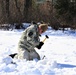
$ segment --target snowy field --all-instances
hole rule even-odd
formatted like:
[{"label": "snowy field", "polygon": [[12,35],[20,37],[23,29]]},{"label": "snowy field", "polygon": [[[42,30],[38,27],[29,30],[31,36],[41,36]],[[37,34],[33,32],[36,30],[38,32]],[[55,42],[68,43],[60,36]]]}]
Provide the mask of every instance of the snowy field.
[{"label": "snowy field", "polygon": [[[35,48],[36,50],[39,54],[41,58],[41,60],[39,61],[38,61],[35,59],[31,61],[22,60],[16,59],[12,59],[7,55],[14,53],[18,52],[17,51],[17,44],[21,35],[23,31],[21,30],[5,31],[0,30],[0,75],[76,75],[76,32],[72,31],[65,31],[64,33],[61,31],[56,31],[49,29],[39,38],[42,40],[46,37],[44,36],[47,35],[49,36],[49,39],[46,40],[45,43],[41,49],[39,50]],[[12,64],[9,62],[13,61],[17,63],[16,64]],[[44,56],[44,59],[42,59],[43,58]]]}]

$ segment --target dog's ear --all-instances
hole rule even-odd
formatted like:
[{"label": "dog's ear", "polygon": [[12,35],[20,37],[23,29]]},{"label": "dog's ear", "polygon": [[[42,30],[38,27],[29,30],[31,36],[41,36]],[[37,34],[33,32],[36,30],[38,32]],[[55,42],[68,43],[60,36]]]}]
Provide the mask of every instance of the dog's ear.
[{"label": "dog's ear", "polygon": [[31,24],[38,24],[36,22],[32,21],[31,20]]}]

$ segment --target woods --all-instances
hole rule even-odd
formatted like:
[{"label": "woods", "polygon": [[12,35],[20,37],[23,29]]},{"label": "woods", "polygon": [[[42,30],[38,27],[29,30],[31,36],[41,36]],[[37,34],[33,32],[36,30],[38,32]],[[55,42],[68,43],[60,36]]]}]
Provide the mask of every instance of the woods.
[{"label": "woods", "polygon": [[[48,11],[47,6],[43,5],[45,4],[36,4],[36,1],[34,0],[0,0],[0,10],[1,8],[0,13],[0,24],[5,23],[3,24],[8,23],[21,23],[25,22],[38,21],[43,20],[39,18],[42,18],[39,16],[45,15],[43,17],[46,19],[45,17],[47,13],[48,16],[49,13],[46,12]],[[46,9],[44,11],[42,10],[46,7]],[[43,9],[41,9],[42,6]],[[43,14],[44,13],[46,14]]]},{"label": "woods", "polygon": [[57,0],[55,6],[56,12],[56,16],[61,24],[62,25],[65,27],[66,26],[76,29],[76,0]]},{"label": "woods", "polygon": [[43,21],[47,23],[49,23],[50,26],[52,26],[52,28],[56,29],[56,30],[62,27],[66,27],[66,26],[70,27],[74,29],[75,28],[76,30],[76,1],[74,0],[63,0],[65,1],[61,0],[0,0],[0,26],[4,24],[9,24],[14,25],[14,23],[20,26],[22,23],[29,22],[33,21],[37,23],[38,22]]}]

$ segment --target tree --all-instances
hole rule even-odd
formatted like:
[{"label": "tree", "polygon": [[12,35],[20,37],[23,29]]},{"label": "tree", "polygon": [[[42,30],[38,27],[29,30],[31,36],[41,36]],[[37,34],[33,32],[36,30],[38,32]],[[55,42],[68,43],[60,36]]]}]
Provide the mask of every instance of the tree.
[{"label": "tree", "polygon": [[24,0],[24,13],[23,11],[24,15],[24,19],[25,17],[27,22],[28,16],[29,8],[32,7],[32,0]]},{"label": "tree", "polygon": [[9,8],[9,0],[6,0],[6,13],[5,11],[7,20],[9,23],[10,18],[10,14],[9,11],[10,13]]},{"label": "tree", "polygon": [[69,1],[71,0],[57,0],[55,6],[56,12],[57,14],[56,15],[59,19],[62,24],[66,24],[71,25],[73,24],[73,18],[74,18],[76,14],[76,10],[74,9],[74,5]]},{"label": "tree", "polygon": [[[6,0],[0,0],[0,23],[4,23],[5,21],[6,19],[7,21],[6,11],[8,7],[8,4]],[[7,6],[7,7],[6,8],[6,6]],[[7,13],[8,13],[8,12],[7,11]]]}]

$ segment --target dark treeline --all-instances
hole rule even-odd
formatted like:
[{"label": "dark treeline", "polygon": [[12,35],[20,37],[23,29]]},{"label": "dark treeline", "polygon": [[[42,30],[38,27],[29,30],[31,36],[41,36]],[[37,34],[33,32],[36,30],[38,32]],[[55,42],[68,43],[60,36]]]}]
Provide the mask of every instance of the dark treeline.
[{"label": "dark treeline", "polygon": [[61,27],[62,27],[66,28],[64,27],[70,27],[72,29],[76,29],[76,0],[56,0],[56,2],[54,6],[56,10],[55,9],[55,14],[56,18],[58,18],[59,23],[60,21]]},{"label": "dark treeline", "polygon": [[47,17],[50,13],[50,9],[51,11],[50,7],[50,5],[49,7],[50,3],[49,4],[48,6],[47,3],[47,2],[39,4],[36,3],[36,0],[0,0],[0,22],[1,24],[6,23],[18,23],[29,22],[34,21],[39,22],[37,21],[43,20],[44,21],[45,20],[46,21],[48,17]]},{"label": "dark treeline", "polygon": [[14,24],[14,23],[18,23],[16,24],[20,26],[23,24],[21,23],[30,22],[32,21],[37,22],[44,21],[45,23],[49,23],[49,25],[51,25],[54,29],[58,29],[62,27],[64,28],[66,27],[73,26],[71,27],[76,28],[76,22],[75,24],[76,20],[76,1],[74,2],[70,2],[70,0],[47,0],[43,2],[38,2],[38,0],[0,0],[0,25],[7,24],[15,25]]}]

